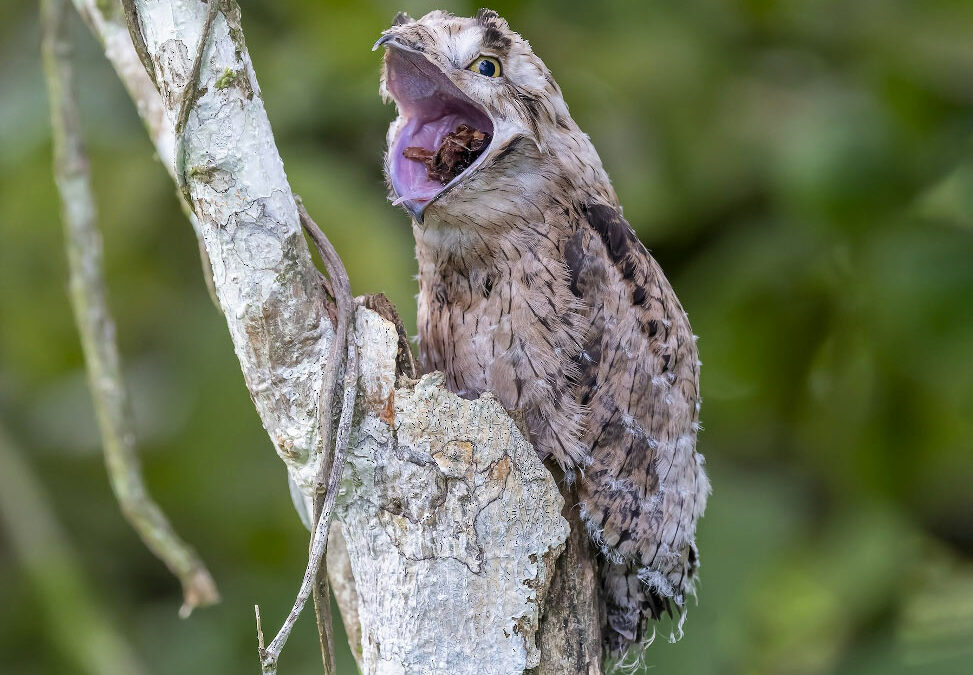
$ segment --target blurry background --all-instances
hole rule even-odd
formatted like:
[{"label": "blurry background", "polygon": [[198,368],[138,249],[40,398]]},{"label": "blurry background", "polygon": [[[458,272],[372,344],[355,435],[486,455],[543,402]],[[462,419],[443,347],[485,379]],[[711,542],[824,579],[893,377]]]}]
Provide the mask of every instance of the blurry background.
[{"label": "blurry background", "polygon": [[[701,339],[705,430],[700,439],[715,489],[699,534],[703,562],[700,595],[680,644],[656,643],[647,654],[657,673],[967,673],[973,652],[973,9],[969,0],[705,0],[595,3],[577,2],[493,2],[552,69],[579,124],[594,138],[630,220],[668,273]],[[0,670],[9,675],[83,672],[87,648],[73,636],[72,620],[118,633],[146,674],[257,673],[252,605],[260,602],[266,622],[275,628],[291,603],[305,560],[307,534],[292,509],[283,470],[252,408],[223,321],[205,294],[194,238],[127,96],[78,21],[83,111],[106,247],[107,276],[130,386],[136,398],[140,445],[149,484],[180,532],[196,545],[220,584],[225,602],[181,622],[179,587],[124,523],[109,490],[66,289],[66,266],[50,161],[46,98],[39,64],[37,6],[31,0],[4,0],[0,25],[0,438],[8,480],[14,457],[21,462],[16,485],[41,489],[46,516],[9,492],[0,528]],[[478,4],[301,0],[242,0],[245,32],[289,178],[343,256],[356,293],[385,291],[414,332],[414,263],[408,218],[387,203],[380,168],[385,129],[394,112],[377,98],[379,56],[368,49],[399,8],[418,16],[437,5],[469,16]],[[320,673],[313,619],[308,614],[285,651],[281,673]],[[14,534],[52,541],[47,554],[26,559],[16,554]],[[354,672],[346,650],[341,673]]]}]

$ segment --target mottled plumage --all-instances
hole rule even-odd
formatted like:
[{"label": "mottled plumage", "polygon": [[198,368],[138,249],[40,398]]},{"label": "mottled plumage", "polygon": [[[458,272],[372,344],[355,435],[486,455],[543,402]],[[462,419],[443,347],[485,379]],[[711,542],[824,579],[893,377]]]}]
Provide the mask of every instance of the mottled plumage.
[{"label": "mottled plumage", "polygon": [[[542,457],[552,456],[577,483],[581,513],[594,543],[601,549],[606,645],[616,653],[645,638],[648,620],[674,608],[678,612],[693,589],[698,560],[694,532],[710,489],[696,447],[699,401],[697,350],[687,317],[666,278],[625,219],[596,150],[571,117],[555,80],[527,43],[493,12],[483,9],[471,20],[436,11],[417,21],[401,16],[376,44],[387,46],[381,90],[398,105],[399,115],[389,129],[386,169],[393,198],[412,214],[419,271],[419,349],[424,370],[442,370],[451,389],[467,397],[492,391],[509,410],[522,412],[532,441]],[[419,146],[432,151],[461,122],[493,135],[489,146],[470,168],[444,186],[428,178],[423,165],[402,156],[406,147]],[[497,77],[487,77],[477,64],[484,55],[502,64]]]}]

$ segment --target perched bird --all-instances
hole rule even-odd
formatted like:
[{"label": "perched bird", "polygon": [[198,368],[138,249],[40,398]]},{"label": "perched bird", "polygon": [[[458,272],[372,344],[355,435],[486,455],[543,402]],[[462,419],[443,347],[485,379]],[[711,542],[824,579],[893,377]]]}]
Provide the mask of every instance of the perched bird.
[{"label": "perched bird", "polygon": [[600,566],[606,647],[615,655],[648,638],[650,620],[675,612],[680,624],[686,597],[693,593],[698,561],[694,532],[710,489],[696,445],[700,401],[698,352],[686,314],[665,276],[627,222],[597,152],[570,115],[557,82],[526,41],[495,12],[481,9],[473,19],[435,11],[416,21],[401,13],[374,46],[386,48],[380,90],[397,105],[398,116],[390,126],[385,168],[393,200],[411,214],[419,270],[418,321],[420,360],[425,371],[442,370],[450,390],[469,398],[491,391],[509,411],[518,411],[540,456],[552,456],[577,486],[580,512],[593,542],[603,554]]}]

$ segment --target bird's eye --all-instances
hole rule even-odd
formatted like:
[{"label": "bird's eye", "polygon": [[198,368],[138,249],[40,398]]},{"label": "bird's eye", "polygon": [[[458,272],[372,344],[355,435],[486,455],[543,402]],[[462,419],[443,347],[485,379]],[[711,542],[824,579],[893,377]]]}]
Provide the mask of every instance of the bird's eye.
[{"label": "bird's eye", "polygon": [[501,73],[501,64],[499,60],[493,57],[482,55],[476,58],[467,69],[481,75],[492,78],[500,77]]}]

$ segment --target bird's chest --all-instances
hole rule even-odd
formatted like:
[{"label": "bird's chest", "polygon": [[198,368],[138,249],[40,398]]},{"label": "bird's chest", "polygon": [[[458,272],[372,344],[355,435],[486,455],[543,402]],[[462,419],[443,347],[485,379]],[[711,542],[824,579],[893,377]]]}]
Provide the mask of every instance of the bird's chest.
[{"label": "bird's chest", "polygon": [[[453,275],[421,277],[418,301],[418,319],[420,358],[425,372],[439,370],[445,374],[448,387],[460,396],[474,398],[487,391],[498,392],[494,377],[504,364],[516,359],[518,346],[514,337],[517,327],[513,325],[516,293],[511,284],[492,275],[457,274]],[[517,407],[516,397],[501,397],[501,402],[508,408]]]},{"label": "bird's chest", "polygon": [[579,349],[578,300],[570,291],[555,236],[547,233],[532,240],[495,236],[489,248],[428,247],[417,236],[417,257],[419,264],[418,324],[420,360],[425,371],[443,371],[448,387],[459,395],[472,398],[488,391],[509,411],[521,411],[538,420],[551,417],[553,407],[568,409],[560,400],[572,391],[570,377],[577,369],[571,364]]}]

